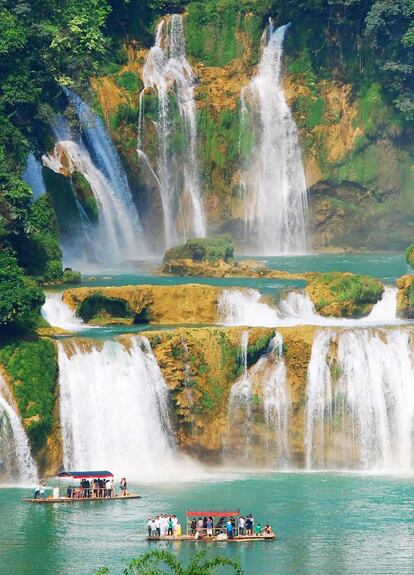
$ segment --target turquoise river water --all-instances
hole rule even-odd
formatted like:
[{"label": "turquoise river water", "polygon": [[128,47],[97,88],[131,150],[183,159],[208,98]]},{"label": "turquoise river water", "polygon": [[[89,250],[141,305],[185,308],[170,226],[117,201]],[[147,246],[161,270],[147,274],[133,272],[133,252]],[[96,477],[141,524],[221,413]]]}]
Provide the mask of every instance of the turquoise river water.
[{"label": "turquoise river water", "polygon": [[[142,499],[123,502],[36,506],[22,503],[20,499],[28,493],[24,489],[0,489],[0,507],[3,520],[0,524],[0,574],[5,575],[92,575],[100,566],[108,566],[112,574],[121,574],[127,560],[156,547],[172,548],[185,563],[195,550],[205,549],[210,557],[221,553],[239,560],[248,575],[359,575],[412,574],[414,570],[414,478],[322,473],[276,473],[234,476],[230,474],[215,473],[207,479],[188,483],[133,486],[142,494]],[[276,542],[205,545],[201,543],[146,543],[145,538],[146,518],[159,512],[175,512],[183,523],[186,508],[213,507],[237,507],[246,513],[253,512],[257,521],[270,521],[279,536]]]}]

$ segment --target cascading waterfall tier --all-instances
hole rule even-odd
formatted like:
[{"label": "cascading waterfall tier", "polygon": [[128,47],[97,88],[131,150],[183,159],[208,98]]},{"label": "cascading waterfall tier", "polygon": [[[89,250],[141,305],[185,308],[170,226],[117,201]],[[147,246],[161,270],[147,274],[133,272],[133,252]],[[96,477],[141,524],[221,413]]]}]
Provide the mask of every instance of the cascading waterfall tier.
[{"label": "cascading waterfall tier", "polygon": [[[80,203],[76,200],[83,232],[88,245],[92,247],[97,262],[107,265],[115,265],[127,260],[140,259],[146,252],[140,220],[125,173],[118,155],[102,122],[84,101],[69,90],[65,90],[69,100],[76,111],[81,129],[81,138],[73,135],[64,120],[60,118],[54,126],[57,143],[53,154],[43,157],[43,164],[57,173],[78,172],[87,180],[99,209],[97,222],[91,222]],[[77,245],[76,252],[80,249],[81,253],[72,253],[63,245],[65,263],[71,264],[89,260],[89,253],[82,253],[82,246]]]},{"label": "cascading waterfall tier", "polygon": [[288,24],[275,29],[271,20],[262,37],[263,49],[257,73],[241,93],[241,122],[240,139],[241,173],[240,189],[243,196],[245,209],[246,244],[255,253],[268,254],[304,253],[307,249],[306,230],[308,208],[306,183],[297,128],[284,94],[282,68],[283,43]]},{"label": "cascading waterfall tier", "polygon": [[156,91],[158,98],[157,122],[155,122],[158,144],[158,152],[155,171],[151,167],[159,186],[163,212],[165,246],[169,247],[192,236],[201,237],[206,236],[206,224],[201,192],[198,158],[197,133],[197,120],[194,93],[195,77],[185,55],[185,43],[182,16],[176,14],[162,20],[157,27],[155,43],[148,54],[143,71],[144,88],[140,96],[140,108],[138,138],[138,158],[147,168],[150,162],[145,152],[146,145],[145,120],[145,95],[150,91]]},{"label": "cascading waterfall tier", "polygon": [[45,292],[45,302],[41,309],[41,316],[48,322],[50,326],[59,328],[70,331],[77,331],[90,327],[85,325],[81,319],[75,315],[74,311],[67,305],[62,300],[63,295],[60,291],[59,293]]},{"label": "cascading waterfall tier", "polygon": [[31,455],[28,439],[20,419],[14,407],[10,392],[3,378],[0,373],[0,480],[12,481],[20,483],[31,483],[35,481],[37,476],[37,472],[35,464]]},{"label": "cascading waterfall tier", "polygon": [[60,411],[65,468],[111,469],[115,473],[142,480],[167,480],[175,470],[174,449],[167,404],[168,390],[147,339],[140,337],[131,337],[124,341],[105,341],[102,345],[81,340],[58,344],[60,401]]},{"label": "cascading waterfall tier", "polygon": [[349,468],[371,470],[412,470],[414,463],[414,350],[412,330],[401,328],[385,329],[366,329],[324,330],[317,334],[314,341],[308,371],[308,380],[305,417],[306,421],[305,437],[306,465],[308,469],[334,468]]},{"label": "cascading waterfall tier", "polygon": [[238,289],[226,289],[221,292],[218,304],[219,323],[230,326],[247,326],[276,327],[302,325],[338,326],[389,325],[404,322],[397,319],[397,288],[386,286],[382,298],[374,305],[371,312],[368,316],[360,318],[348,318],[326,317],[318,314],[312,301],[305,291],[298,290],[289,292],[282,297],[278,303],[264,301],[261,293],[257,290],[248,288]]},{"label": "cascading waterfall tier", "polygon": [[241,342],[243,374],[237,382],[231,387],[228,409],[228,420],[229,428],[225,448],[225,457],[228,462],[238,461],[247,466],[261,465],[279,469],[284,468],[289,464],[289,428],[291,405],[291,400],[286,381],[286,368],[283,356],[283,337],[277,333],[272,340],[267,351],[252,368],[248,369],[247,363],[249,331],[243,331]]}]

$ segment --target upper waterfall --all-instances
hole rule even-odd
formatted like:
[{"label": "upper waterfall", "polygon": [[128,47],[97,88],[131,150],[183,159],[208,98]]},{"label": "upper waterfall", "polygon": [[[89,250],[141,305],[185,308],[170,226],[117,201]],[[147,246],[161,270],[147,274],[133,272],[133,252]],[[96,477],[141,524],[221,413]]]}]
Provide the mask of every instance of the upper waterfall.
[{"label": "upper waterfall", "polygon": [[168,390],[148,341],[144,338],[132,337],[125,345],[117,341],[107,341],[91,345],[74,342],[67,347],[60,343],[58,352],[59,362],[60,408],[64,458],[64,465],[68,468],[109,468],[116,473],[143,480],[170,480],[175,468],[173,435],[171,431],[167,400]]},{"label": "upper waterfall", "polygon": [[[307,213],[307,190],[297,128],[284,94],[282,68],[283,43],[288,24],[275,29],[271,21],[262,35],[263,50],[257,73],[241,93],[241,132],[240,136],[241,160],[241,189],[244,199],[245,210],[246,242],[248,247],[259,253],[268,254],[303,253],[307,248],[306,235]],[[247,150],[245,140],[250,143]]]},{"label": "upper waterfall", "polygon": [[145,153],[145,95],[148,90],[155,90],[158,96],[158,117],[155,123],[158,141],[158,153],[156,161],[156,173],[162,203],[165,246],[169,247],[192,236],[201,237],[206,236],[206,222],[202,199],[198,160],[197,127],[197,119],[194,95],[195,77],[186,58],[184,33],[182,15],[174,14],[168,18],[163,19],[157,27],[155,43],[149,52],[143,70],[144,88],[140,96],[140,109],[138,139],[138,158],[147,164],[149,160]]},{"label": "upper waterfall", "polygon": [[0,478],[26,483],[35,481],[37,474],[36,466],[31,455],[28,439],[20,419],[14,408],[10,393],[3,378],[0,373]]},{"label": "upper waterfall", "polygon": [[[99,210],[97,223],[90,222],[78,200],[79,219],[83,227],[85,237],[89,240],[80,249],[86,252],[86,244],[92,247],[96,260],[106,265],[116,265],[126,260],[139,259],[146,252],[143,240],[143,234],[138,213],[118,154],[101,120],[83,100],[69,90],[64,91],[76,111],[81,129],[81,138],[73,134],[63,118],[58,119],[54,127],[57,142],[53,155],[43,156],[43,164],[58,173],[64,173],[65,169],[79,172],[89,184]],[[70,264],[89,259],[88,253],[78,253],[79,247],[77,243],[76,253],[64,253],[64,260]]]}]

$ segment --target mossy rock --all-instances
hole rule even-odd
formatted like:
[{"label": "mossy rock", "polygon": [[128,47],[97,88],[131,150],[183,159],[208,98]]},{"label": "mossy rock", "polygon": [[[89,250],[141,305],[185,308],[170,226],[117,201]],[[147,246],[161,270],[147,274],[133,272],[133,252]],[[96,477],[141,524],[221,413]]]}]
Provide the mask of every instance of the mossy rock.
[{"label": "mossy rock", "polygon": [[225,236],[217,238],[202,238],[190,239],[184,244],[171,248],[165,252],[164,258],[164,262],[186,259],[194,261],[214,261],[219,260],[228,261],[233,259],[234,253],[234,247],[230,238]]},{"label": "mossy rock", "polygon": [[414,275],[405,275],[397,279],[396,284],[398,289],[397,302],[397,313],[398,317],[406,318],[410,319],[414,319]]},{"label": "mossy rock", "polygon": [[318,313],[325,316],[348,317],[359,317],[367,315],[371,310],[374,304],[379,301],[383,293],[384,289],[382,282],[376,278],[349,273],[335,272],[319,273],[312,277],[305,289],[315,306]]}]

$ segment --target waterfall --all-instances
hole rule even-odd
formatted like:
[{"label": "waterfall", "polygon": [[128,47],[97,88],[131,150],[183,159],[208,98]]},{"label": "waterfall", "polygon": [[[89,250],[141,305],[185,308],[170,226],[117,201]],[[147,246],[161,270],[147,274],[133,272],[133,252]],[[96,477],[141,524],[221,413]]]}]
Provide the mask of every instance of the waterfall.
[{"label": "waterfall", "polygon": [[289,438],[288,440],[291,405],[291,400],[288,388],[286,382],[287,371],[283,356],[283,338],[278,332],[273,339],[270,346],[270,353],[260,360],[256,366],[256,370],[260,373],[261,367],[261,361],[264,365],[263,376],[263,403],[265,419],[270,433],[273,444],[268,441],[270,453],[275,452],[274,456],[270,455],[271,462],[276,464],[279,468],[287,466],[289,462]]},{"label": "waterfall", "polygon": [[367,318],[371,322],[381,322],[385,323],[390,322],[394,322],[397,318],[397,299],[398,289],[395,287],[386,286],[383,293],[381,300],[376,304],[374,306],[371,312]]},{"label": "waterfall", "polygon": [[316,317],[321,318],[316,312],[314,304],[306,292],[300,291],[291,291],[279,302],[279,309],[283,316],[314,320]]},{"label": "waterfall", "polygon": [[23,178],[26,183],[31,187],[33,194],[33,199],[35,200],[45,193],[46,191],[42,173],[42,168],[41,164],[35,157],[31,152],[27,158],[25,168],[23,174]]},{"label": "waterfall", "polygon": [[225,325],[238,326],[255,326],[272,327],[280,323],[280,319],[277,310],[265,303],[260,301],[262,296],[259,291],[252,289],[228,289],[222,291],[220,296],[218,305],[219,321]]},{"label": "waterfall", "polygon": [[219,322],[224,325],[235,326],[277,327],[301,325],[337,326],[350,327],[393,324],[405,322],[397,319],[397,289],[393,287],[386,287],[382,298],[373,307],[371,312],[368,316],[360,318],[347,318],[325,317],[317,313],[313,302],[305,291],[291,291],[282,297],[278,304],[271,305],[262,301],[262,294],[257,290],[247,288],[243,289],[226,289],[221,292],[218,305]]},{"label": "waterfall", "polygon": [[62,300],[63,295],[61,292],[57,293],[45,292],[45,302],[41,309],[41,316],[48,322],[50,326],[60,328],[69,331],[78,331],[90,327],[85,325],[81,319],[77,317],[74,311],[66,304]]},{"label": "waterfall", "polygon": [[133,479],[169,480],[175,469],[173,444],[167,404],[168,400],[168,390],[147,338],[132,337],[123,344],[119,341],[105,341],[102,345],[77,342],[66,344],[58,343],[60,402],[60,410],[65,468],[109,469],[117,474],[126,475]]},{"label": "waterfall", "polygon": [[414,467],[414,360],[412,335],[409,329],[363,329],[329,330],[320,332],[315,338],[308,370],[305,441],[306,455],[307,468],[328,468],[387,469],[408,470]]},{"label": "waterfall", "polygon": [[144,145],[145,94],[150,90],[156,91],[158,98],[158,117],[155,123],[158,142],[157,173],[156,178],[159,183],[159,189],[162,203],[165,241],[167,248],[185,239],[189,236],[204,237],[206,233],[206,223],[201,194],[198,159],[196,107],[194,97],[195,77],[185,55],[185,43],[182,16],[176,14],[162,20],[157,27],[155,42],[148,55],[143,70],[144,88],[140,96],[140,107],[138,141],[138,158],[149,164],[148,158],[142,149]]},{"label": "waterfall", "polygon": [[[87,180],[99,209],[98,223],[91,223],[78,201],[79,216],[86,236],[92,245],[98,262],[108,265],[115,265],[127,260],[140,258],[146,250],[143,240],[143,234],[138,213],[134,203],[131,191],[119,157],[101,120],[92,111],[87,104],[69,90],[64,90],[76,111],[81,128],[81,138],[74,136],[61,117],[56,123],[54,129],[57,140],[54,153],[43,157],[43,164],[58,173],[65,173],[65,169],[78,172]],[[69,254],[70,258],[75,257],[82,259],[80,254]]]},{"label": "waterfall", "polygon": [[20,419],[13,406],[13,402],[8,388],[3,378],[0,373],[0,478],[4,478],[18,482],[27,483],[34,482],[37,476],[37,472],[35,464],[31,455],[28,439]]},{"label": "waterfall", "polygon": [[[297,128],[284,95],[282,69],[283,41],[288,25],[275,29],[271,20],[262,37],[263,48],[257,74],[241,92],[241,177],[240,190],[244,197],[246,234],[247,243],[253,250],[264,254],[303,253],[306,249],[307,192]],[[243,153],[244,141],[251,143],[250,148]]]},{"label": "waterfall", "polygon": [[[252,443],[252,413],[253,385],[248,371],[247,360],[249,336],[248,330],[242,332],[241,341],[241,360],[243,371],[242,375],[236,383],[231,387],[228,406],[229,443],[232,444],[234,439],[237,438],[237,451],[240,459],[246,463],[249,462]],[[231,450],[227,449],[226,459],[232,456]]]},{"label": "waterfall", "polygon": [[286,367],[283,357],[283,337],[277,333],[270,343],[269,349],[249,371],[247,367],[248,331],[243,331],[241,341],[243,374],[232,387],[230,392],[228,410],[228,418],[230,429],[226,450],[226,458],[231,460],[235,457],[248,464],[254,463],[279,468],[287,467],[289,461],[289,426],[291,406],[291,401],[286,381]]}]

